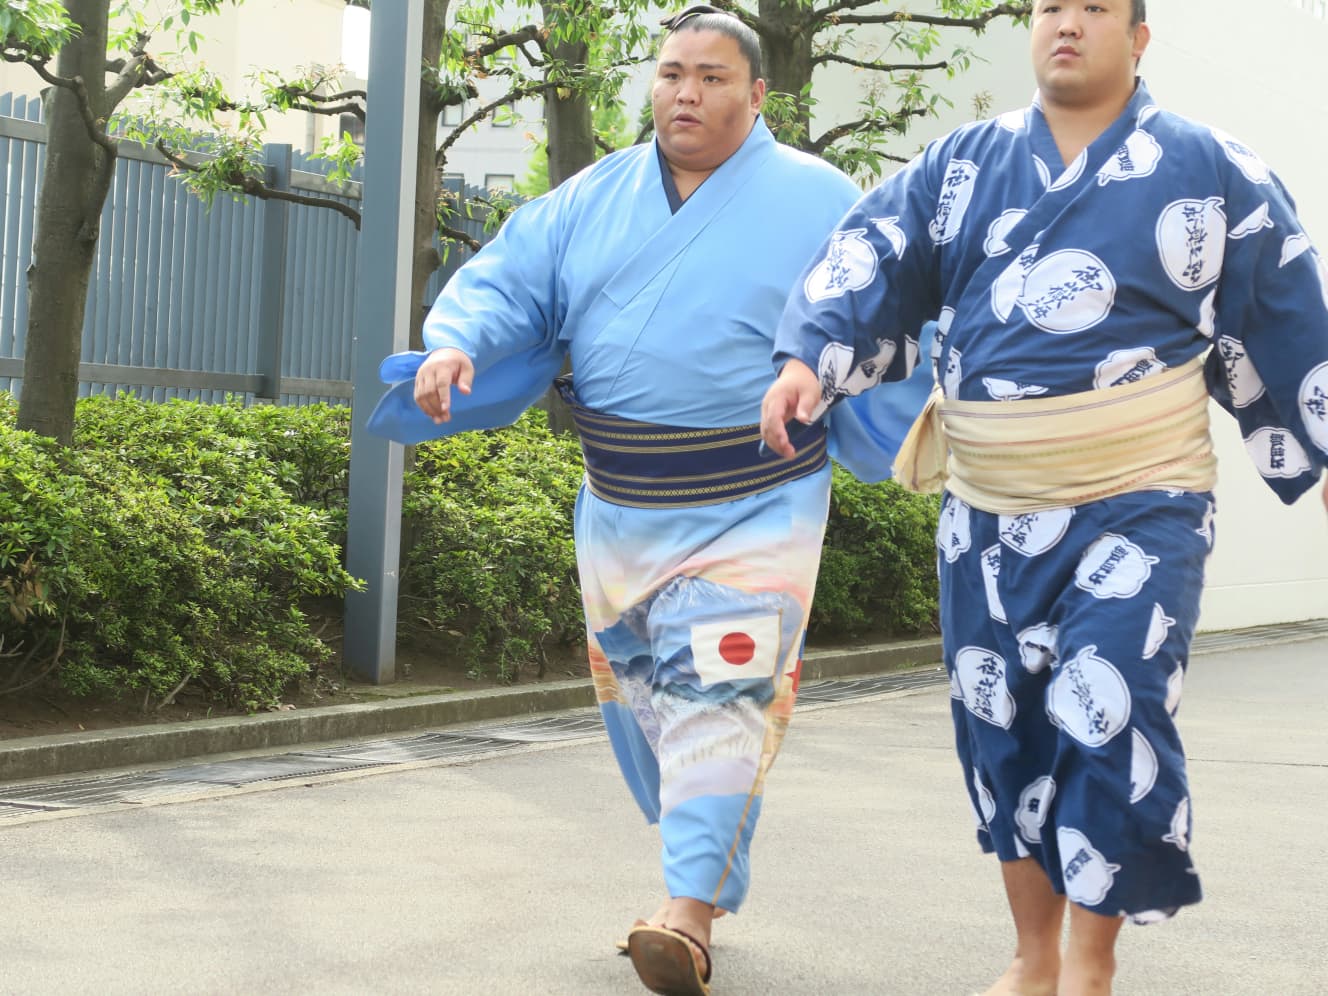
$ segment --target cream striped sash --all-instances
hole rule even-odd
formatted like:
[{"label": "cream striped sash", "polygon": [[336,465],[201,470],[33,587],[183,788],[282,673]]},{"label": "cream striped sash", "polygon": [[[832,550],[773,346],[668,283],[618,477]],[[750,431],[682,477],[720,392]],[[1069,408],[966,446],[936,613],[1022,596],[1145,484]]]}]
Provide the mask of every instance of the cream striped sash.
[{"label": "cream striped sash", "polygon": [[1086,503],[1130,491],[1172,488],[1194,491],[1210,490],[1216,483],[1216,463],[1209,432],[1209,402],[1201,356],[1183,365],[1134,383],[1060,397],[986,402],[944,400],[937,387],[900,448],[894,466],[895,478],[910,491],[935,492],[944,487],[976,508],[1000,514],[1018,514]]}]

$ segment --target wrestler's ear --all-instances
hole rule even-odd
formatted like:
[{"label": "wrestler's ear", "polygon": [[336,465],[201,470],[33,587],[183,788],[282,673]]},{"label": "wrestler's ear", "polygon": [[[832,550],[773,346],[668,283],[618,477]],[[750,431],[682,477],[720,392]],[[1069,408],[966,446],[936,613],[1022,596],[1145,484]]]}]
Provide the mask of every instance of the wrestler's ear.
[{"label": "wrestler's ear", "polygon": [[1136,63],[1140,60],[1146,49],[1151,39],[1151,32],[1146,22],[1142,22],[1135,27],[1132,51],[1133,56]]},{"label": "wrestler's ear", "polygon": [[758,78],[753,82],[751,92],[751,108],[754,114],[759,113],[763,105],[766,94],[766,82],[762,79]]}]

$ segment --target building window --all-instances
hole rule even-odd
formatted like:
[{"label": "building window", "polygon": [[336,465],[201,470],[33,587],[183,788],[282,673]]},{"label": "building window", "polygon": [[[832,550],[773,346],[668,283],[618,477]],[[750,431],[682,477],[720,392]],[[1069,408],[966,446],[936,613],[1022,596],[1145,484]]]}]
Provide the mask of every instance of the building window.
[{"label": "building window", "polygon": [[440,124],[444,127],[455,127],[460,125],[465,115],[465,102],[446,106],[442,111],[440,117]]},{"label": "building window", "polygon": [[500,174],[486,173],[484,183],[486,188],[499,191],[512,192],[514,189],[515,177],[511,174]]},{"label": "building window", "polygon": [[363,147],[365,140],[365,125],[356,115],[347,113],[339,115],[339,134],[348,135],[356,145]]},{"label": "building window", "polygon": [[512,127],[516,119],[516,112],[515,107],[511,104],[504,104],[494,110],[491,119],[491,126],[495,128],[508,128]]}]

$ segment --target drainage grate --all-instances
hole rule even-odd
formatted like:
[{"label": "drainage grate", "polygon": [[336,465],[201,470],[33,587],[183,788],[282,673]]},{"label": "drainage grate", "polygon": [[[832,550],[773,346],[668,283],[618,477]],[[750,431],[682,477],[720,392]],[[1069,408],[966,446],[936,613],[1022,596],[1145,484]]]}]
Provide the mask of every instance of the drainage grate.
[{"label": "drainage grate", "polygon": [[77,809],[115,803],[132,803],[141,801],[147,797],[209,787],[172,778],[179,768],[160,771],[139,772],[101,777],[89,777],[60,781],[12,786],[0,788],[0,805],[15,805],[41,809]]},{"label": "drainage grate", "polygon": [[554,742],[600,736],[605,732],[598,708],[589,708],[562,714],[467,731],[472,735],[481,734],[502,740],[511,740],[526,743]]},{"label": "drainage grate", "polygon": [[925,687],[946,682],[947,675],[943,666],[924,670],[851,679],[828,680],[809,683],[800,689],[798,699],[799,703],[816,702],[841,702],[888,692]]},{"label": "drainage grate", "polygon": [[476,755],[514,748],[523,745],[520,740],[450,733],[431,733],[418,736],[352,744],[304,752],[293,756],[369,762],[373,764],[385,764],[429,760],[436,760]]},{"label": "drainage grate", "polygon": [[55,807],[45,806],[34,804],[25,804],[16,802],[0,801],[0,820],[11,817],[30,816],[36,813],[52,811]]},{"label": "drainage grate", "polygon": [[188,765],[151,773],[166,782],[175,783],[239,786],[266,781],[275,781],[321,774],[327,774],[376,766],[382,762],[334,760],[325,759],[316,753],[308,754],[291,753],[282,755],[253,757],[212,763]]}]

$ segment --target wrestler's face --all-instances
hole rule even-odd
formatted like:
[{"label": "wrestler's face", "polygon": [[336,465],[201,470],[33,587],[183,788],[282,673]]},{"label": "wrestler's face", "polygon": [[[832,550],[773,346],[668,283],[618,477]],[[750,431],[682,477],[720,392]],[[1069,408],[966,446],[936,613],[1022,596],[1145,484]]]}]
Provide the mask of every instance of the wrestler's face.
[{"label": "wrestler's face", "polygon": [[742,146],[764,101],[765,81],[752,78],[752,72],[735,39],[716,31],[682,30],[668,36],[661,47],[652,92],[653,118],[660,147],[669,164],[688,171],[712,171]]},{"label": "wrestler's face", "polygon": [[1133,92],[1137,63],[1147,46],[1150,35],[1146,23],[1131,26],[1131,0],[1036,0],[1031,24],[1031,42],[1034,73],[1045,102],[1068,108],[1088,108],[1118,101],[1124,104]]}]

